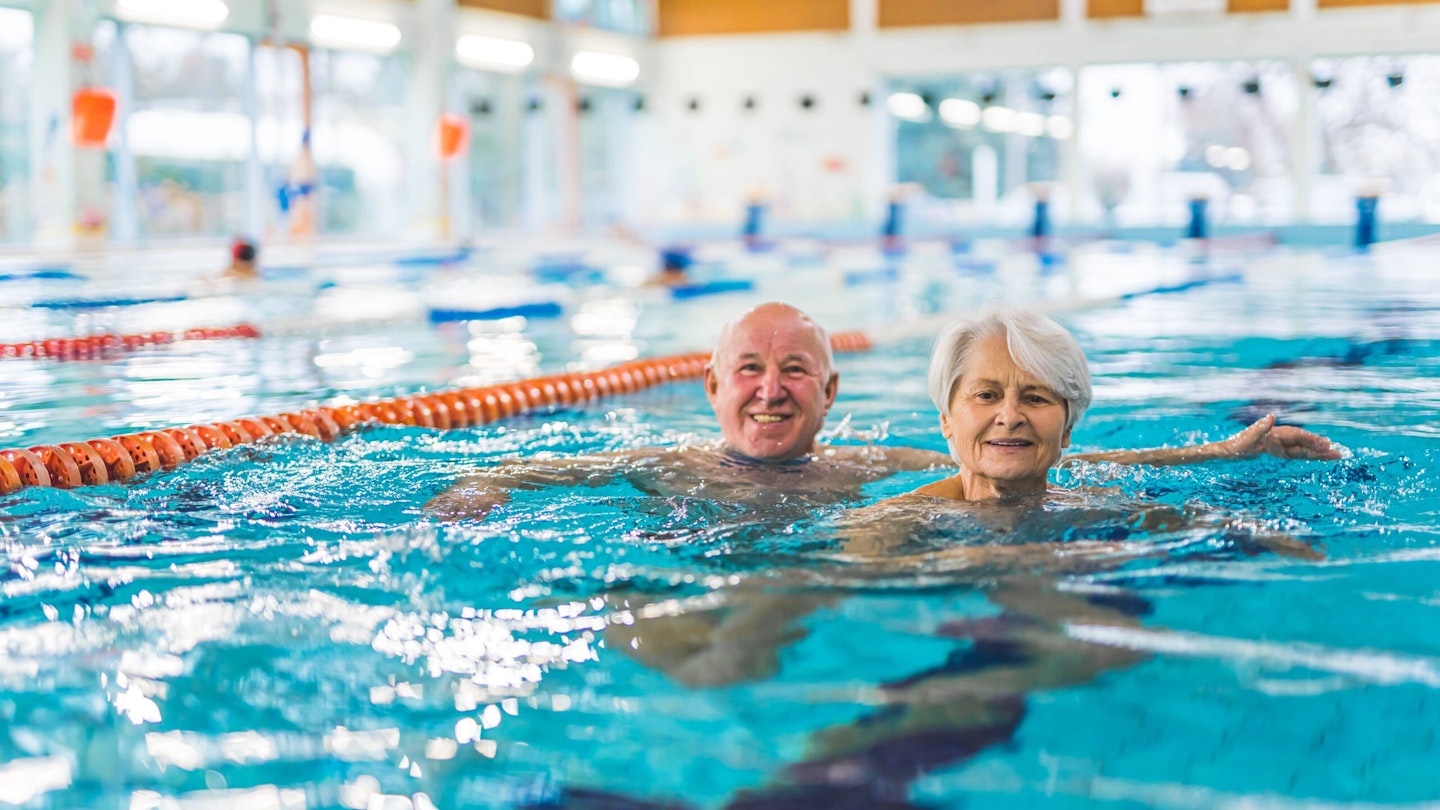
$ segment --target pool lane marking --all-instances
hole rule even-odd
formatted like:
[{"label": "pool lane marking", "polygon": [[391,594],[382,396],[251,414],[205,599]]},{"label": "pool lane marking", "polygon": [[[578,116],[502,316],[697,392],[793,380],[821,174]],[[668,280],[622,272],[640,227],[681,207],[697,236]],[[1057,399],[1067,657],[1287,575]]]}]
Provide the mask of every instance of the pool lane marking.
[{"label": "pool lane marking", "polygon": [[1160,286],[1147,290],[1121,294],[1116,298],[1120,301],[1126,301],[1151,295],[1166,294],[1186,291],[1216,283],[1243,281],[1243,274],[1237,270],[1230,273],[1203,277],[1167,285]]},{"label": "pool lane marking", "polygon": [[[1116,305],[1147,296],[1182,292],[1218,283],[1241,282],[1245,279],[1242,271],[1235,270],[1198,277],[1136,291],[1093,297],[1071,297],[1048,301],[1024,302],[1020,304],[1046,315],[1056,315]],[[944,313],[895,324],[868,331],[869,339],[876,344],[884,344],[923,337],[931,338],[956,317],[954,313]]]},{"label": "pool lane marking", "polygon": [[1291,642],[1284,643],[1183,632],[1129,628],[1104,625],[1066,624],[1064,630],[1067,637],[1095,644],[1138,651],[1202,658],[1228,659],[1241,664],[1262,663],[1285,669],[1300,668],[1316,670],[1386,686],[1411,683],[1440,688],[1440,659],[1358,649],[1329,648],[1316,645]]},{"label": "pool lane marking", "polygon": [[147,345],[160,345],[183,341],[245,338],[249,339],[260,338],[260,332],[255,326],[243,323],[228,327],[188,329],[182,332],[169,332],[161,331],[137,334],[120,334],[102,333],[70,338],[52,338],[15,343],[0,344],[0,358],[14,358],[19,357],[73,360],[102,358],[124,351],[131,351]]},{"label": "pool lane marking", "polygon": [[[227,421],[132,433],[83,441],[0,450],[0,496],[32,485],[66,488],[124,482],[142,474],[175,467],[213,450],[226,449],[283,433],[301,433],[328,443],[365,424],[411,425],[446,430],[486,424],[542,408],[576,405],[616,395],[633,393],[664,383],[701,378],[710,359],[710,352],[694,352],[625,362],[600,371],[557,374],[483,387],[399,396],[384,400],[304,409],[270,416],[242,417]],[[863,331],[831,335],[832,348],[838,352],[865,351],[874,344]]]},{"label": "pool lane marking", "polygon": [[158,303],[175,303],[190,300],[188,296],[169,296],[138,298],[80,299],[64,299],[34,302],[29,305],[33,308],[65,310],[72,309],[88,309],[137,306]]}]

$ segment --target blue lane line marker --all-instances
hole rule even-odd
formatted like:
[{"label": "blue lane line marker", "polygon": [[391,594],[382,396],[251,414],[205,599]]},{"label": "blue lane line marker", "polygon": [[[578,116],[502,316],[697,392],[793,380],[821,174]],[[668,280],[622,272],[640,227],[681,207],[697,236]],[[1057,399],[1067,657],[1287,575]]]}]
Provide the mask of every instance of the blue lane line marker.
[{"label": "blue lane line marker", "polygon": [[394,260],[393,264],[400,267],[423,267],[440,266],[464,262],[470,258],[472,252],[468,249],[460,249],[450,253],[434,255],[417,255],[401,257]]},{"label": "blue lane line marker", "polygon": [[0,282],[7,281],[32,280],[86,280],[88,277],[75,273],[64,267],[48,267],[38,268],[25,272],[0,274]]},{"label": "blue lane line marker", "polygon": [[856,286],[871,283],[894,281],[899,278],[899,270],[895,266],[876,269],[851,271],[846,272],[844,282],[846,286]]},{"label": "blue lane line marker", "polygon": [[1243,274],[1237,271],[1227,274],[1208,276],[1174,284],[1157,287],[1147,290],[1126,293],[1119,296],[1119,300],[1129,300],[1148,295],[1180,292],[1204,286],[1214,283],[1235,282],[1243,281]]},{"label": "blue lane line marker", "polygon": [[697,284],[681,285],[670,288],[671,295],[676,300],[682,300],[706,295],[719,293],[752,290],[753,282],[749,280],[721,280]]},{"label": "blue lane line marker", "polygon": [[295,279],[307,278],[310,274],[310,268],[302,265],[267,265],[259,269],[260,274],[264,280]]},{"label": "blue lane line marker", "polygon": [[563,312],[561,305],[555,302],[540,302],[536,303],[494,308],[485,310],[431,309],[428,316],[431,323],[438,323],[473,320],[497,320],[516,316],[543,318],[544,317],[559,317]]},{"label": "blue lane line marker", "polygon": [[530,274],[539,281],[543,283],[576,283],[593,282],[604,279],[603,272],[598,268],[588,265],[581,261],[542,263],[530,268]]},{"label": "blue lane line marker", "polygon": [[133,306],[156,303],[168,303],[179,302],[188,300],[188,296],[173,296],[171,297],[139,298],[129,299],[125,298],[105,299],[71,299],[36,302],[30,305],[35,308],[54,309],[77,309]]},{"label": "blue lane line marker", "polygon": [[956,257],[954,261],[954,267],[958,271],[980,275],[994,275],[997,265],[996,261],[967,257]]}]

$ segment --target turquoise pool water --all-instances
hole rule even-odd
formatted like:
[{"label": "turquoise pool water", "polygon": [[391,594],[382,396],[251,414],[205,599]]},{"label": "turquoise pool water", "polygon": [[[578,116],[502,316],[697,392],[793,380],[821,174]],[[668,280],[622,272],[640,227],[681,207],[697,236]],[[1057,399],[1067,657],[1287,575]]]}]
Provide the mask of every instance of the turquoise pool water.
[{"label": "turquoise pool water", "polygon": [[[869,566],[837,557],[844,511],[938,478],[938,473],[899,473],[838,504],[779,497],[743,502],[657,494],[627,483],[523,491],[486,521],[444,525],[423,513],[424,501],[479,465],[708,440],[718,435],[698,385],[683,384],[463,431],[373,428],[328,445],[297,437],[234,449],[124,487],[26,491],[0,499],[6,570],[0,582],[0,802],[41,808],[812,807],[1275,807],[1427,804],[1440,794],[1434,719],[1440,718],[1440,484],[1440,298],[1423,251],[1395,248],[1369,256],[1265,255],[1226,259],[1226,280],[1062,314],[1089,354],[1097,402],[1075,433],[1075,450],[1181,444],[1226,436],[1268,411],[1343,443],[1352,454],[1339,462],[1242,461],[1181,468],[1074,467],[1060,482],[1119,489],[1087,507],[1119,510],[1120,519],[1058,513],[1037,531],[1047,540],[1121,540],[1144,550],[1066,564]],[[98,364],[4,360],[3,446],[20,446],[283,410],[334,396],[384,395],[698,348],[749,301],[786,297],[838,328],[886,328],[1002,295],[1051,301],[1153,287],[1188,267],[1165,254],[1095,252],[1049,274],[1004,257],[989,268],[943,256],[915,257],[893,281],[847,288],[833,264],[763,277],[755,293],[669,305],[647,293],[572,290],[564,319],[437,329],[408,322],[147,350]],[[915,335],[839,359],[842,392],[828,424],[830,441],[942,448],[923,383],[928,341]],[[1160,534],[1127,530],[1123,515],[1139,501],[1206,508],[1245,525]],[[1287,532],[1326,552],[1322,562],[1281,556],[1251,541],[1256,527]]]}]

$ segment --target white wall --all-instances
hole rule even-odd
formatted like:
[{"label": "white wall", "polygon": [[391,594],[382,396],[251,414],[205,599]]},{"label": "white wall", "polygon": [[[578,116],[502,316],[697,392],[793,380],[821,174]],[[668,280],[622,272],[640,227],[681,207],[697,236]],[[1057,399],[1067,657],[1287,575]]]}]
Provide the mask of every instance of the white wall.
[{"label": "white wall", "polygon": [[[737,35],[661,39],[651,51],[645,82],[656,109],[638,186],[642,221],[661,223],[680,220],[738,223],[748,194],[767,191],[775,219],[802,221],[847,219],[878,223],[893,173],[882,91],[887,78],[948,74],[1007,67],[1082,66],[1089,64],[1280,58],[1306,64],[1313,57],[1377,53],[1432,53],[1440,49],[1440,7],[1413,6],[1317,11],[1312,0],[1294,0],[1288,13],[1164,19],[1085,20],[1081,4],[1064,1],[1059,22],[982,26],[870,30],[863,21],[875,18],[865,8],[875,0],[853,0],[851,12],[859,30],[844,34]],[[816,95],[819,107],[806,115],[795,101],[806,92]],[[740,103],[750,93],[759,98],[759,110],[745,114]],[[704,105],[698,114],[683,109],[687,98],[699,97]],[[874,102],[867,111],[855,99],[868,89]]]},{"label": "white wall", "polygon": [[[652,104],[651,138],[654,148],[644,163],[640,193],[652,222],[687,220],[738,222],[748,197],[764,196],[776,218],[834,221],[866,217],[866,202],[884,190],[869,169],[883,162],[888,125],[877,104],[863,107],[859,100],[865,92],[877,101],[876,70],[852,57],[849,36],[813,34],[661,41],[652,51],[652,80],[647,83]],[[816,104],[807,111],[799,102],[807,94]],[[691,98],[700,99],[699,111],[686,107]],[[755,110],[743,109],[746,98],[755,98]]]}]

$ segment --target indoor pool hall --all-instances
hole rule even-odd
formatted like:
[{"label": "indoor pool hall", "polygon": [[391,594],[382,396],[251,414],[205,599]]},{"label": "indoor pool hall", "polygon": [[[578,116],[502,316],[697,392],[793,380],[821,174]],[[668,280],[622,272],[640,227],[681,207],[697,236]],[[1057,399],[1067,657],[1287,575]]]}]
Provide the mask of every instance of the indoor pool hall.
[{"label": "indoor pool hall", "polygon": [[0,0],[0,806],[34,810],[688,810],[1056,808],[1279,810],[1440,808],[1440,3],[1372,0],[792,0]]}]

